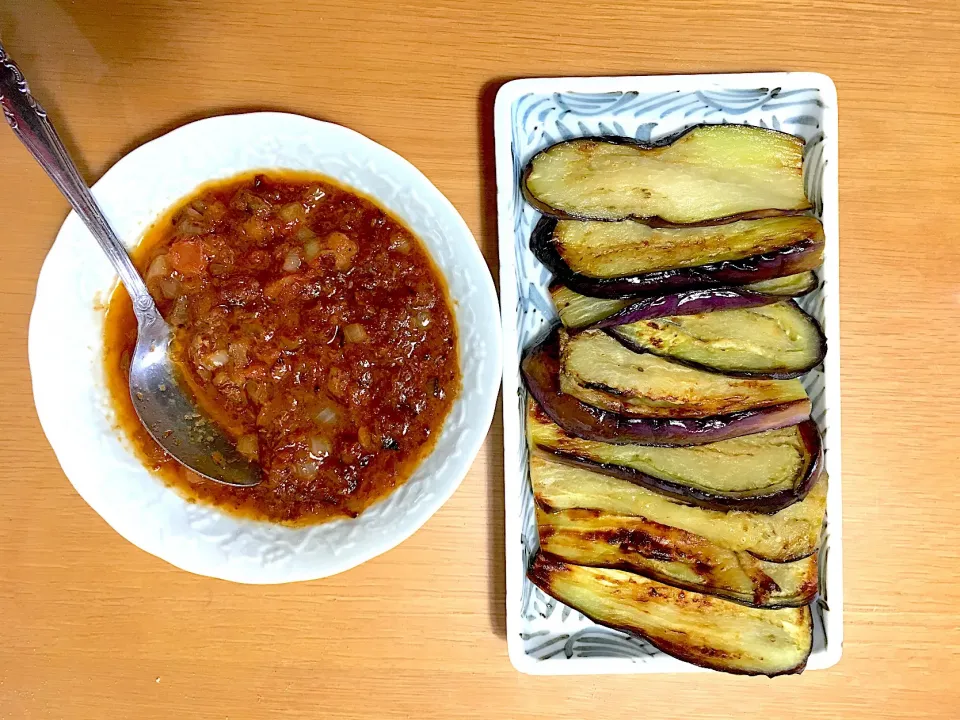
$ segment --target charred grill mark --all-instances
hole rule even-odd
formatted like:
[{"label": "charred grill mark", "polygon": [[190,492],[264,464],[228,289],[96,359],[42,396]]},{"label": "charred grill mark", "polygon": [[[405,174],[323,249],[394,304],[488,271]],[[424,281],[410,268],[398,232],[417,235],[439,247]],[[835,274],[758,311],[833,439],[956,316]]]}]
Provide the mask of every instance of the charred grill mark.
[{"label": "charred grill mark", "polygon": [[713,565],[700,559],[694,559],[692,563],[692,570],[702,579],[707,579],[712,573],[713,569]]},{"label": "charred grill mark", "polygon": [[609,530],[597,530],[580,533],[580,537],[586,542],[598,542],[617,547],[624,553],[635,553],[647,558],[664,562],[679,561],[685,561],[689,559],[689,555],[678,549],[667,539],[653,535],[645,530],[638,528],[618,528]]},{"label": "charred grill mark", "polygon": [[[591,390],[595,390],[616,396],[624,396],[628,397],[632,395],[629,391],[616,388],[610,386],[599,382],[585,382],[581,381],[580,385],[586,389]],[[641,368],[636,368],[640,371],[644,370]]]},{"label": "charred grill mark", "polygon": [[535,494],[534,501],[537,507],[547,513],[553,513],[559,510],[559,508],[551,504],[540,496]]},{"label": "charred grill mark", "polygon": [[569,572],[569,566],[561,560],[551,555],[539,551],[530,566],[527,573],[527,577],[538,586],[545,590],[550,587],[552,576],[560,573]]}]

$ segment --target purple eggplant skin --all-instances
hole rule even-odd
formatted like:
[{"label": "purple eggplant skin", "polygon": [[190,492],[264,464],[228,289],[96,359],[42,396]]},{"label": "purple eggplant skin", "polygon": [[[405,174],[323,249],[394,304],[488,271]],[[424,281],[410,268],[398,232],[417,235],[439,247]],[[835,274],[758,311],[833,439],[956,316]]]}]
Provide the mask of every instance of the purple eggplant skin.
[{"label": "purple eggplant skin", "polygon": [[809,419],[812,406],[808,398],[767,407],[704,418],[642,418],[628,417],[592,406],[560,391],[559,383],[560,363],[559,335],[555,328],[543,342],[526,351],[521,363],[521,371],[528,390],[547,415],[566,432],[585,439],[614,444],[634,444],[664,446],[685,446],[700,445],[798,424]]},{"label": "purple eggplant skin", "polygon": [[597,462],[568,452],[540,449],[559,462],[625,480],[639,486],[693,505],[713,510],[724,511],[736,510],[764,514],[774,514],[804,499],[819,478],[823,467],[821,436],[815,422],[806,420],[798,425],[806,453],[810,460],[807,470],[801,481],[791,488],[764,496],[749,498],[731,498],[652,476],[629,467]]},{"label": "purple eggplant skin", "polygon": [[[751,220],[769,217],[805,214],[805,210],[762,209],[690,223],[675,223],[655,216],[645,217],[632,216],[624,219],[633,219],[638,220],[651,227],[691,227],[716,225],[743,220]],[[547,152],[553,147],[570,140],[562,140],[536,153],[527,163],[521,173],[520,186],[524,199],[535,209],[543,215],[558,219],[589,221],[603,221],[604,219],[564,211],[550,206],[536,198],[528,188],[528,179],[533,169],[533,161],[537,155]],[[635,146],[645,149],[653,149],[670,145],[702,125],[694,125],[671,134],[649,144],[629,137],[611,135],[604,135],[580,138],[620,145]],[[781,131],[767,128],[768,132],[784,135],[790,135]]]},{"label": "purple eggplant skin", "polygon": [[540,262],[554,275],[554,279],[583,295],[608,299],[653,296],[690,289],[743,285],[814,269],[821,264],[825,242],[821,239],[804,240],[794,245],[769,252],[744,258],[685,268],[678,268],[616,278],[596,278],[573,271],[555,248],[553,233],[557,223],[557,218],[543,216],[535,227],[530,237],[530,249]]},{"label": "purple eggplant skin", "polygon": [[783,300],[776,296],[766,295],[732,287],[687,290],[672,294],[643,298],[591,326],[582,329],[601,329],[669,316],[688,315],[727,310],[744,309],[772,304]]},{"label": "purple eggplant skin", "polygon": [[[806,367],[797,370],[767,373],[727,370],[721,371],[711,367],[672,356],[666,356],[670,361],[699,370],[735,377],[743,378],[785,380],[800,377],[822,363],[827,353],[827,339],[819,323],[807,313],[794,301],[790,299],[785,301],[795,306],[796,310],[809,319],[810,325],[817,334],[819,347],[816,357]],[[635,346],[630,340],[607,328],[607,333],[625,347],[637,353],[649,352],[644,348]],[[592,327],[609,328],[648,318],[641,318],[613,323],[608,322],[613,318],[631,309],[629,307]],[[785,299],[765,295],[775,302]],[[715,308],[715,310],[734,309],[733,307]],[[743,305],[742,307],[756,307],[757,305]],[[682,314],[695,314],[696,311]],[[767,303],[757,303],[761,305]]]}]

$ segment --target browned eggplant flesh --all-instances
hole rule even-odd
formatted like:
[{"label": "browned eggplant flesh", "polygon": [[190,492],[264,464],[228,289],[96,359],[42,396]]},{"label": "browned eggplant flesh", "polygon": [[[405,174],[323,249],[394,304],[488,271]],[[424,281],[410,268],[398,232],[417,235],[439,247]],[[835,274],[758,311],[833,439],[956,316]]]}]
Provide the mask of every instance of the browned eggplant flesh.
[{"label": "browned eggplant flesh", "polygon": [[541,550],[568,562],[580,565],[628,570],[667,584],[721,597],[755,607],[799,607],[813,600],[818,584],[816,554],[789,563],[774,563],[757,559],[748,553],[729,550],[693,533],[637,517],[607,515],[594,510],[574,509],[550,513],[538,509],[537,518]]},{"label": "browned eggplant flesh", "polygon": [[559,254],[573,272],[596,278],[615,278],[638,275],[677,268],[687,268],[736,260],[767,253],[811,240],[823,241],[823,229],[818,219],[807,216],[787,216],[735,222],[701,227],[653,228],[636,221],[608,222],[560,221],[553,227],[552,240]]},{"label": "browned eggplant flesh", "polygon": [[708,595],[673,587],[634,573],[613,569],[580,566],[540,553],[534,559],[528,571],[528,578],[546,593],[603,625],[641,637],[668,654],[700,666],[740,674],[772,676],[802,671],[812,648],[812,620],[809,607],[774,609],[756,609]]},{"label": "browned eggplant flesh", "polygon": [[813,270],[821,264],[825,243],[822,225],[815,218],[804,216],[771,218],[700,227],[657,229],[638,222],[591,222],[561,221],[545,216],[535,226],[530,239],[531,252],[553,273],[556,280],[585,295],[608,298],[642,297],[690,289],[752,284]]},{"label": "browned eggplant flesh", "polygon": [[574,509],[596,510],[606,515],[638,517],[698,535],[721,547],[740,552],[747,552],[760,559],[778,563],[789,562],[813,555],[818,545],[826,508],[827,475],[823,472],[804,499],[772,514],[736,510],[720,511],[699,507],[616,477],[561,462],[539,450],[531,450],[530,477],[536,502],[546,513]]},{"label": "browned eggplant flesh", "polygon": [[523,173],[522,188],[529,202],[540,211],[560,217],[602,220],[641,219],[669,224],[689,224],[728,218],[752,217],[802,211],[810,207],[803,185],[802,164],[804,141],[796,136],[767,129],[741,125],[700,125],[651,145],[624,138],[581,138],[557,143],[534,156]]}]

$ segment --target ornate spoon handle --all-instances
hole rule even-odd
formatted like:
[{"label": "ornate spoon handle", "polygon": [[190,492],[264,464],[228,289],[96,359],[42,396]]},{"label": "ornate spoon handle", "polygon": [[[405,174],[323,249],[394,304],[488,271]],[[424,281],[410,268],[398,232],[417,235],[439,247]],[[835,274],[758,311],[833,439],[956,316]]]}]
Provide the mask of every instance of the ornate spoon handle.
[{"label": "ornate spoon handle", "polygon": [[0,104],[7,122],[24,145],[43,168],[89,229],[113,265],[136,305],[146,310],[146,302],[157,312],[145,285],[116,234],[109,224],[58,136],[46,113],[30,93],[28,84],[19,68],[0,45]]}]

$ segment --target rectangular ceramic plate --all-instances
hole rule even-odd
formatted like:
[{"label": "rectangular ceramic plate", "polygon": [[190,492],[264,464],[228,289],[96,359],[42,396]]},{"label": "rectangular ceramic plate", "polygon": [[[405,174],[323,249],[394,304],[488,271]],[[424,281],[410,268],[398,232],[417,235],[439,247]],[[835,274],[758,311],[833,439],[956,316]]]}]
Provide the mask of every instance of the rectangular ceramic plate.
[{"label": "rectangular ceramic plate", "polygon": [[535,674],[583,674],[681,672],[700,669],[663,654],[644,641],[597,625],[541,592],[525,578],[525,569],[538,544],[528,469],[523,410],[526,395],[519,373],[520,354],[557,320],[547,289],[550,276],[528,249],[529,234],[540,214],[524,202],[519,185],[520,171],[535,153],[561,140],[582,136],[617,135],[652,141],[699,123],[733,123],[775,128],[806,139],[804,170],[807,193],[824,225],[826,244],[820,289],[800,300],[800,305],[820,321],[829,342],[824,366],[806,375],[803,381],[813,401],[813,415],[824,435],[826,469],[830,477],[827,518],[820,554],[820,594],[813,606],[815,638],[807,670],[827,668],[840,660],[842,641],[842,573],[839,375],[837,108],[835,84],[825,75],[812,73],[767,73],[753,74],[594,78],[525,79],[509,82],[498,91],[495,109],[495,124],[504,362],[503,372],[505,475],[507,624],[509,657],[519,671]]}]

